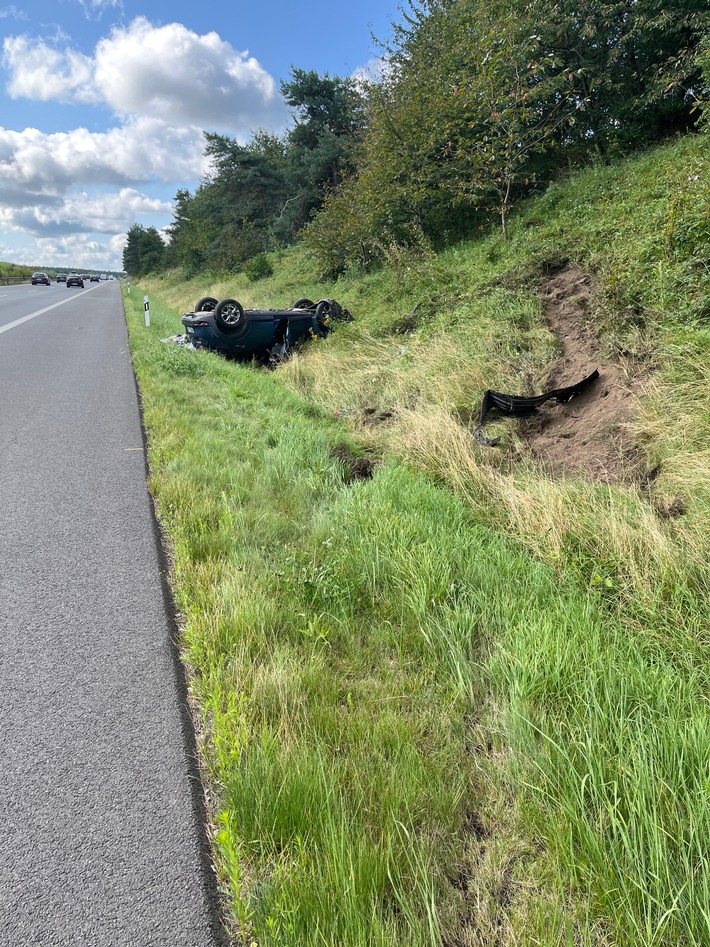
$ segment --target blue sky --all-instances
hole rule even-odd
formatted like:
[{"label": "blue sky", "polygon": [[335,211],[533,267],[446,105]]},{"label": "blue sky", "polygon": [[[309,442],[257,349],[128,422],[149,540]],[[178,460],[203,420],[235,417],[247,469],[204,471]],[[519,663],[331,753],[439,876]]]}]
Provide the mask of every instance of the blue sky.
[{"label": "blue sky", "polygon": [[258,127],[281,133],[290,121],[278,85],[296,67],[340,76],[351,75],[373,63],[379,53],[370,36],[387,39],[391,20],[398,17],[396,0],[360,0],[358,4],[321,1],[254,0],[226,3],[215,0],[155,0],[148,6],[128,0],[23,0],[9,5],[0,0],[0,95],[0,260],[49,267],[120,270],[126,231],[135,222],[162,227],[171,220],[171,201],[179,187],[194,188],[205,171],[202,130],[219,131],[246,142]]}]

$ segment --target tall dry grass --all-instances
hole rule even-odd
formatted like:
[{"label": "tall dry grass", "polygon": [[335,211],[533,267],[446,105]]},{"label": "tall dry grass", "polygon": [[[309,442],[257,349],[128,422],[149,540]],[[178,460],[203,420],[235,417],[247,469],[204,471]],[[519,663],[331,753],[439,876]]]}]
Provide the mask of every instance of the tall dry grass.
[{"label": "tall dry grass", "polygon": [[[674,403],[668,404],[668,387],[659,380],[644,387],[642,412],[633,423],[631,440],[643,443],[650,457],[657,457],[662,469],[645,494],[638,487],[597,484],[574,478],[552,478],[522,450],[506,454],[478,445],[471,435],[481,391],[489,386],[488,359],[446,339],[425,340],[404,346],[401,339],[363,339],[349,346],[327,347],[293,360],[279,372],[282,380],[326,410],[344,414],[357,435],[373,449],[397,455],[445,483],[470,503],[480,521],[522,541],[532,554],[561,568],[578,567],[590,582],[604,583],[624,600],[657,599],[660,584],[686,581],[689,568],[701,575],[708,560],[708,538],[700,515],[696,515],[691,500],[708,488],[707,446],[696,443],[703,435],[698,429],[697,408],[709,389],[700,370],[696,379],[674,389]],[[664,518],[663,501],[682,496],[686,516]],[[389,413],[382,424],[373,423],[373,411]],[[678,450],[678,443],[694,441],[692,449]],[[521,380],[511,371],[511,381],[519,385]],[[503,422],[510,436],[511,422]]]}]

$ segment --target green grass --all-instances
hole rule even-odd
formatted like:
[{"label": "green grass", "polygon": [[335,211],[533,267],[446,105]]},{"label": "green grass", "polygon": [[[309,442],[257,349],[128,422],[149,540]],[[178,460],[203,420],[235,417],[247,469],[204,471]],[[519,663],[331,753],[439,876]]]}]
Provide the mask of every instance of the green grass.
[{"label": "green grass", "polygon": [[[512,219],[510,245],[495,236],[434,253],[426,247],[390,254],[391,267],[374,274],[350,273],[334,286],[319,283],[301,250],[273,256],[274,276],[255,285],[226,277],[185,284],[176,276],[148,281],[153,327],[146,331],[138,292],[125,299],[150,444],[151,488],[171,544],[173,585],[182,623],[184,652],[202,719],[204,761],[217,801],[214,819],[220,872],[231,901],[235,942],[281,945],[394,945],[523,944],[710,945],[708,676],[708,312],[710,227],[707,164],[701,139],[687,139],[611,168],[593,168],[551,188]],[[542,321],[536,290],[547,269],[569,258],[595,275],[594,319],[609,353],[625,352],[644,383],[633,443],[659,473],[648,490],[546,478],[533,464],[479,449],[466,430],[483,390],[541,376],[556,348]],[[300,296],[336,296],[358,319],[272,373],[159,343],[180,328],[176,313],[206,294],[237,297],[247,305],[282,305]],[[354,482],[335,448],[381,460],[372,480]],[[668,520],[655,511],[674,496],[683,499],[686,515]],[[391,423],[368,425],[364,408],[393,411]]]}]

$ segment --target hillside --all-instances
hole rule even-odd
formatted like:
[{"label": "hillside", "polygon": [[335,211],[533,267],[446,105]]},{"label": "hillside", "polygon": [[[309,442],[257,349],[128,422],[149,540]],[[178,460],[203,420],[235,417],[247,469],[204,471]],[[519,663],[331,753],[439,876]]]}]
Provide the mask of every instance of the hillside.
[{"label": "hillside", "polygon": [[[174,562],[172,576],[204,761],[220,872],[229,898],[235,943],[312,945],[477,944],[701,945],[710,943],[710,894],[704,861],[710,840],[707,800],[708,720],[708,510],[710,506],[710,170],[706,137],[687,137],[609,167],[599,164],[557,182],[509,218],[509,242],[495,233],[436,252],[426,243],[385,248],[386,266],[372,273],[350,270],[333,284],[319,280],[315,262],[303,247],[270,256],[274,276],[251,284],[244,275],[146,278],[125,300],[150,447],[150,483]],[[356,318],[270,372],[159,342],[181,330],[179,316],[203,296],[236,297],[246,306],[289,306],[297,297],[336,297]],[[485,389],[527,395],[575,383],[597,367],[600,379],[567,405],[546,404],[532,421],[492,420],[484,430],[499,446],[484,446],[472,436]],[[142,292],[150,293],[153,327],[143,328]]]}]

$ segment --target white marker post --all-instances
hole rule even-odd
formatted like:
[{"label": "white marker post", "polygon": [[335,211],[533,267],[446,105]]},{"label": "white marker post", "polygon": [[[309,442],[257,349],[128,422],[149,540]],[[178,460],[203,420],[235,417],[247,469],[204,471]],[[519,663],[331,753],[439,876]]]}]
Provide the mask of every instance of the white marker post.
[{"label": "white marker post", "polygon": [[145,294],[144,299],[145,323],[146,327],[150,327],[149,297]]}]

